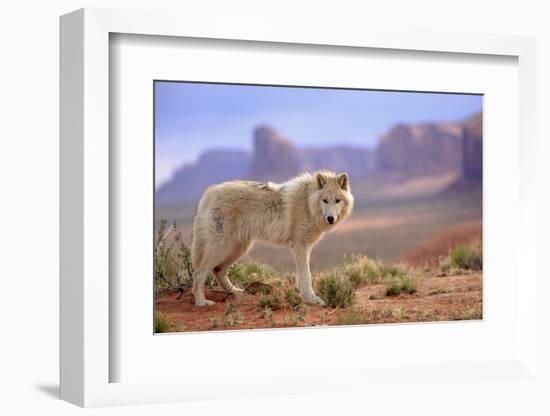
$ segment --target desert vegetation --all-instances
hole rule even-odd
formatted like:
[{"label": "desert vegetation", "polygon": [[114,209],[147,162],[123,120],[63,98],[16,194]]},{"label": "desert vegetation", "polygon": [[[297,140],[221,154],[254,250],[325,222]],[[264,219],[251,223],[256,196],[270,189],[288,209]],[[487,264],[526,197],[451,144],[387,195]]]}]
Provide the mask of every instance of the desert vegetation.
[{"label": "desert vegetation", "polygon": [[250,261],[233,264],[227,274],[234,285],[244,290],[242,295],[237,296],[225,294],[211,274],[207,281],[207,295],[217,303],[207,308],[194,307],[191,289],[193,272],[189,251],[176,224],[169,225],[164,219],[158,226],[155,244],[155,285],[156,299],[155,332],[183,332],[190,331],[314,326],[482,319],[481,289],[482,249],[480,240],[455,246],[432,267],[413,265],[400,261],[394,263],[378,261],[367,256],[358,254],[346,256],[340,265],[313,274],[315,292],[327,303],[325,307],[306,305],[294,285],[294,274],[277,271],[271,267]]}]

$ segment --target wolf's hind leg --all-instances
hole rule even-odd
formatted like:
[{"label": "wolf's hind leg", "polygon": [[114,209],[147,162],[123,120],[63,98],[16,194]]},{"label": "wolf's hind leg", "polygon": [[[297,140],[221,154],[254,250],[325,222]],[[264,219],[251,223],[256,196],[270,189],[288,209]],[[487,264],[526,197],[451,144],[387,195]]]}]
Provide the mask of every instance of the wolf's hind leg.
[{"label": "wolf's hind leg", "polygon": [[228,293],[236,293],[243,292],[243,290],[234,286],[230,281],[227,275],[228,268],[245,254],[249,247],[251,243],[246,243],[235,247],[231,254],[218,266],[213,271],[215,276],[223,289]]},{"label": "wolf's hind leg", "polygon": [[219,266],[214,269],[214,273],[220,285],[227,293],[231,293],[236,294],[234,293],[242,292],[243,290],[234,286],[230,281],[227,275],[227,272],[231,264],[225,263],[221,266]]}]

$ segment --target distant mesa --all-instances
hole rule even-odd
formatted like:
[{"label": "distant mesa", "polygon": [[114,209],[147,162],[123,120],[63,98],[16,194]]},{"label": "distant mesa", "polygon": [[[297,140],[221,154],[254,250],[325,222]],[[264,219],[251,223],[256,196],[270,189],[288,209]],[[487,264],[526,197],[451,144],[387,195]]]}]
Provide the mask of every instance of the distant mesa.
[{"label": "distant mesa", "polygon": [[482,171],[482,117],[480,113],[458,123],[426,123],[413,125],[401,124],[394,127],[381,137],[376,153],[376,167],[379,174],[397,172],[413,176],[426,175],[450,172],[461,172],[463,177],[471,181],[481,181]]},{"label": "distant mesa", "polygon": [[463,122],[463,160],[462,171],[464,180],[471,182],[477,182],[481,183],[482,179],[483,152],[482,131],[482,115],[480,113]]},{"label": "distant mesa", "polygon": [[345,145],[339,145],[327,147],[309,147],[300,149],[301,171],[313,171],[319,169],[328,169],[337,172],[347,172],[354,180],[365,178],[373,172],[375,165],[374,157],[375,153],[372,149],[365,147]]},{"label": "distant mesa", "polygon": [[377,152],[376,166],[379,172],[396,171],[415,176],[441,173],[460,170],[462,161],[462,130],[458,124],[445,124],[425,123],[427,124],[412,125],[400,124],[394,127],[381,137]]},{"label": "distant mesa", "polygon": [[461,122],[442,123],[398,124],[382,135],[376,148],[342,145],[311,147],[296,147],[293,143],[270,126],[262,125],[255,128],[253,134],[253,150],[251,154],[236,150],[214,150],[204,153],[196,163],[186,164],[177,170],[171,180],[159,188],[156,194],[157,204],[173,204],[196,201],[209,184],[238,179],[283,181],[303,171],[313,171],[319,169],[330,169],[338,172],[345,171],[356,181],[372,176],[409,178],[419,176],[459,172],[459,186],[480,185],[482,177],[482,115],[479,113]]},{"label": "distant mesa", "polygon": [[185,164],[177,170],[171,179],[156,191],[156,202],[165,205],[191,201],[195,201],[210,184],[243,178],[247,175],[250,161],[250,156],[246,151],[234,150],[214,150],[203,153],[196,163],[191,163]]},{"label": "distant mesa", "polygon": [[296,147],[291,142],[269,126],[259,126],[254,131],[254,142],[253,153],[248,177],[259,180],[267,180],[280,181],[296,174],[300,171],[301,165]]},{"label": "distant mesa", "polygon": [[284,181],[300,172],[321,169],[328,169],[336,171],[346,171],[355,178],[365,178],[373,166],[373,152],[365,147],[340,145],[321,147],[309,147],[297,148],[286,138],[269,126],[260,126],[254,130],[254,146],[248,178],[256,180]]}]

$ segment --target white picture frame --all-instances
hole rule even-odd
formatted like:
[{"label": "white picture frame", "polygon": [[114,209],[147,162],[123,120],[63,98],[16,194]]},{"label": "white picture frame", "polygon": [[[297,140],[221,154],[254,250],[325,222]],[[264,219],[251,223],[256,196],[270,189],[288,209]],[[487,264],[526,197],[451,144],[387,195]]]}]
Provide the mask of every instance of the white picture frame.
[{"label": "white picture frame", "polygon": [[[115,168],[109,153],[110,123],[109,38],[112,33],[140,35],[233,40],[287,44],[422,51],[446,54],[500,55],[518,58],[519,101],[518,106],[519,141],[517,202],[518,252],[515,270],[522,270],[524,278],[518,282],[515,340],[519,343],[508,356],[494,361],[417,363],[413,378],[418,381],[453,379],[474,382],[489,379],[523,380],[536,378],[536,275],[535,201],[533,184],[535,180],[535,43],[533,38],[503,35],[452,33],[362,31],[358,33],[329,34],[323,31],[302,31],[251,22],[249,27],[236,27],[222,19],[208,28],[184,15],[99,9],[83,9],[61,17],[61,343],[61,398],[82,407],[177,401],[214,398],[251,397],[257,395],[330,392],[389,382],[393,378],[407,380],[411,370],[395,368],[336,368],[321,370],[327,377],[319,377],[319,372],[271,373],[264,379],[238,379],[229,386],[224,380],[211,380],[207,374],[171,381],[112,382],[111,366],[119,358],[111,348],[110,313],[113,309],[109,277],[113,262],[109,251],[110,227],[115,219],[110,217],[110,174]],[[332,332],[326,337],[338,337],[338,333]]]}]

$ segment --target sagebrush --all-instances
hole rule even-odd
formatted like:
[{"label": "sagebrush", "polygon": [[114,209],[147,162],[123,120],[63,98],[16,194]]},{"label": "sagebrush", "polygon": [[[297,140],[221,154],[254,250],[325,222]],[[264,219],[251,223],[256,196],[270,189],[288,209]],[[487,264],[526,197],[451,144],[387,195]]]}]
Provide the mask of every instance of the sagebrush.
[{"label": "sagebrush", "polygon": [[321,276],[317,282],[317,294],[325,301],[326,305],[335,308],[339,307],[343,308],[351,306],[355,301],[355,295],[354,286],[341,274],[334,272],[329,272]]},{"label": "sagebrush", "polygon": [[481,241],[477,241],[468,245],[460,245],[455,247],[450,251],[448,256],[442,261],[441,268],[442,272],[446,273],[453,272],[458,272],[462,271],[466,272],[475,271],[481,271],[483,268],[483,253]]},{"label": "sagebrush", "polygon": [[183,288],[190,287],[192,283],[193,270],[190,251],[184,242],[183,237],[175,222],[170,227],[165,219],[161,219],[156,234],[155,242],[154,269],[155,287],[157,290],[177,287]]},{"label": "sagebrush", "polygon": [[163,313],[157,312],[154,318],[154,333],[180,332],[183,331],[183,327],[180,325],[170,320],[170,319],[167,315]]}]

